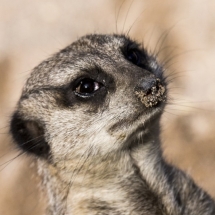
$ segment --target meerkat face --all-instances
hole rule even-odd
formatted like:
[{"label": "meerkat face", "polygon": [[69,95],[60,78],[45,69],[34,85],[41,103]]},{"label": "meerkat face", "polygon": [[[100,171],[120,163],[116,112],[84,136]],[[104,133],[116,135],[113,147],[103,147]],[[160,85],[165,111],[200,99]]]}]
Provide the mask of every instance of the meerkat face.
[{"label": "meerkat face", "polygon": [[156,61],[154,57],[149,54],[135,42],[124,36],[116,35],[88,35],[80,39],[42,63],[34,69],[24,88],[16,111],[11,122],[11,130],[14,138],[19,147],[26,151],[34,154],[39,157],[56,161],[60,159],[70,159],[90,152],[92,156],[98,154],[107,154],[115,150],[120,150],[131,142],[132,137],[137,136],[145,132],[149,126],[145,124],[152,124],[161,114],[164,106],[166,95],[166,88],[163,76],[163,69]]}]

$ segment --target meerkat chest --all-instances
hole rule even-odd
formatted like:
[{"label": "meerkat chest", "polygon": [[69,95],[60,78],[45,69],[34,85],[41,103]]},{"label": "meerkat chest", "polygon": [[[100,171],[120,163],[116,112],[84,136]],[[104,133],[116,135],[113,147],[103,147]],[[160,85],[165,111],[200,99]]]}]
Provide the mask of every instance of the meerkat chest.
[{"label": "meerkat chest", "polygon": [[74,215],[99,215],[97,214],[106,215],[144,215],[148,214],[153,215],[161,214],[158,212],[159,204],[157,199],[142,180],[136,176],[132,175],[134,176],[119,180],[117,183],[113,183],[99,184],[93,183],[87,188],[84,186],[77,186],[71,189],[69,196],[67,200],[67,213]]}]

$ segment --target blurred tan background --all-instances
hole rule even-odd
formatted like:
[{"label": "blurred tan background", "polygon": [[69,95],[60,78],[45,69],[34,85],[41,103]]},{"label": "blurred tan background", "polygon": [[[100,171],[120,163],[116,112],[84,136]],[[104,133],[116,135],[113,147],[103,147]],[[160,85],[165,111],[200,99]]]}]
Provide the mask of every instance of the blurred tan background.
[{"label": "blurred tan background", "polygon": [[159,52],[159,58],[166,66],[166,74],[170,82],[169,89],[171,98],[164,114],[162,124],[163,132],[162,137],[165,156],[170,162],[185,170],[194,177],[195,181],[215,197],[215,57],[215,1],[207,0],[188,0],[174,1],[168,0],[164,1],[158,0],[126,0],[122,1],[114,0],[39,0],[35,1],[19,0],[12,1],[0,0],[0,214],[9,215],[40,215],[43,207],[37,189],[34,168],[26,154],[16,157],[18,153],[8,135],[8,127],[11,114],[20,95],[22,87],[32,68],[49,56],[86,33],[125,33],[129,31],[129,35],[145,45],[152,52]]}]

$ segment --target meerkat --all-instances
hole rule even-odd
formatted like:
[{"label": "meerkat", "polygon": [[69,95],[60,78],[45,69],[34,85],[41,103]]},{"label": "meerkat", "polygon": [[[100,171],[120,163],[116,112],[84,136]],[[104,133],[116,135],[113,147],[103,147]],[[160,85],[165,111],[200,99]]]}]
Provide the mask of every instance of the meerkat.
[{"label": "meerkat", "polygon": [[78,40],[38,65],[32,72],[25,85],[20,99],[11,121],[11,131],[14,141],[20,149],[36,158],[38,174],[42,177],[42,187],[47,198],[47,215],[198,215],[215,215],[215,204],[213,199],[204,191],[196,185],[192,179],[183,172],[168,164],[163,158],[160,140],[160,119],[167,101],[167,85],[163,67],[158,61],[136,42],[124,35],[99,35],[95,34],[82,37]]}]

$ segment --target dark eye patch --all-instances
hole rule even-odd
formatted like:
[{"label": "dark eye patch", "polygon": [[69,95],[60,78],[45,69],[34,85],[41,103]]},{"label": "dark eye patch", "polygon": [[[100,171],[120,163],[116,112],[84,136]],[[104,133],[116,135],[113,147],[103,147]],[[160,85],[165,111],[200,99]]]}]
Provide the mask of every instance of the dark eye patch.
[{"label": "dark eye patch", "polygon": [[64,107],[73,108],[85,107],[86,112],[96,112],[100,110],[106,106],[110,95],[115,92],[116,87],[115,85],[115,81],[112,75],[107,73],[100,67],[96,65],[92,65],[92,66],[79,71],[71,78],[70,82],[62,87],[62,99]]},{"label": "dark eye patch", "polygon": [[140,64],[141,57],[138,51],[134,49],[132,50],[133,49],[129,50],[128,49],[127,55],[127,59],[133,63],[133,64],[138,65]]},{"label": "dark eye patch", "polygon": [[130,42],[127,44],[126,44],[122,51],[126,59],[135,65],[142,68],[150,71],[148,60],[148,56],[146,52],[143,50],[139,48],[138,44]]}]

